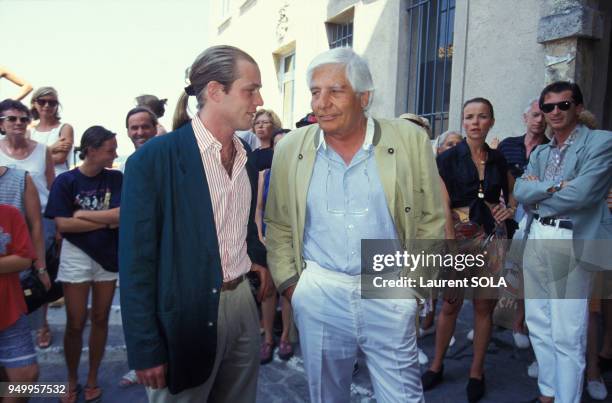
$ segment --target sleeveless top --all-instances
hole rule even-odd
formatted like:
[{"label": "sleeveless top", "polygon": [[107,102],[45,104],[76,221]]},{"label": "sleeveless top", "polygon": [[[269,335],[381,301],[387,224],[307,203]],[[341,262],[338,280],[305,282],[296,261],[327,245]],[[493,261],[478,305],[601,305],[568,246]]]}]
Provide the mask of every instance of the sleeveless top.
[{"label": "sleeveless top", "polygon": [[[58,127],[54,128],[49,131],[39,131],[35,128],[30,128],[30,138],[35,141],[39,143],[43,144],[47,146],[51,146],[58,141],[60,137],[60,133],[65,124],[60,124]],[[56,177],[61,173],[65,172],[69,170],[68,158],[67,157],[66,162],[59,164],[55,164],[55,175]],[[68,157],[72,154],[72,147],[68,154]]]},{"label": "sleeveless top", "polygon": [[4,174],[0,175],[0,204],[5,205],[10,205],[20,210],[21,214],[25,216],[25,199],[24,201],[26,171],[22,170],[22,169],[8,168]]},{"label": "sleeveless top", "polygon": [[29,172],[31,177],[38,192],[41,206],[41,213],[44,212],[47,203],[49,192],[45,175],[46,159],[46,146],[38,142],[36,146],[29,156],[21,160],[11,158],[0,150],[0,166],[5,166],[9,168],[19,168]]}]

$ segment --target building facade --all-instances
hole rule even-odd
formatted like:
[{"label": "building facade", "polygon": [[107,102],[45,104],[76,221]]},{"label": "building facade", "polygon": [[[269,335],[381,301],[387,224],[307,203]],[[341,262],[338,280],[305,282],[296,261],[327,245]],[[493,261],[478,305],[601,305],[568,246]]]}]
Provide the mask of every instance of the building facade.
[{"label": "building facade", "polygon": [[391,117],[410,112],[427,117],[433,125],[434,136],[448,129],[460,130],[462,102],[472,97],[481,96],[491,99],[496,111],[496,123],[489,136],[501,138],[523,133],[522,113],[528,101],[537,96],[545,84],[556,79],[568,79],[578,82],[584,90],[586,105],[596,116],[601,127],[612,128],[612,90],[610,29],[612,17],[612,2],[591,0],[377,0],[216,0],[211,8],[209,37],[214,44],[231,44],[244,49],[256,59],[261,69],[265,107],[275,110],[289,129],[310,110],[310,96],[305,79],[308,64],[318,53],[335,46],[350,46],[369,61],[376,87],[371,112],[372,116]]}]

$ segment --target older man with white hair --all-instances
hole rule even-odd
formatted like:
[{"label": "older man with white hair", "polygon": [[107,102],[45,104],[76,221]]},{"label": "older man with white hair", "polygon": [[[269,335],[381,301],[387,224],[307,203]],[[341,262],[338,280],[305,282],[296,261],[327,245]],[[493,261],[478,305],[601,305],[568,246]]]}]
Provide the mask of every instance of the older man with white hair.
[{"label": "older man with white hair", "polygon": [[440,201],[439,181],[428,138],[423,130],[404,120],[373,119],[365,114],[373,99],[373,83],[367,63],[350,48],[329,50],[317,56],[307,68],[307,81],[312,94],[311,107],[319,123],[298,129],[279,143],[272,166],[271,182],[266,210],[268,262],[279,291],[291,300],[302,346],[311,399],[315,402],[347,402],[350,398],[351,376],[358,349],[365,355],[378,402],[422,402],[423,396],[417,359],[415,324],[417,305],[415,299],[361,299],[361,239],[399,239],[402,245],[413,239],[439,239],[443,237],[444,217]]}]

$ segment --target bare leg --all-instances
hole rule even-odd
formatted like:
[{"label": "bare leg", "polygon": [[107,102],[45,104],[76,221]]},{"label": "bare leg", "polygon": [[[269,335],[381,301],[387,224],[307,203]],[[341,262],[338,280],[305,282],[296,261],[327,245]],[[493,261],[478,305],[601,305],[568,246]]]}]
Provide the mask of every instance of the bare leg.
[{"label": "bare leg", "polygon": [[586,370],[587,376],[587,380],[598,380],[601,376],[599,368],[598,357],[598,324],[599,314],[594,312],[590,312],[589,317],[587,335],[587,351],[586,358],[587,366]]},{"label": "bare leg", "polygon": [[601,299],[602,308],[602,312],[604,324],[604,332],[602,349],[600,355],[605,358],[612,359],[612,300],[608,299]]},{"label": "bare leg", "polygon": [[473,345],[474,355],[470,372],[470,377],[473,378],[482,379],[484,368],[484,362],[488,345],[492,331],[492,315],[497,301],[493,299],[473,299],[474,309],[474,336]]},{"label": "bare leg", "polygon": [[[23,367],[17,368],[5,368],[4,370],[9,382],[36,382],[38,378],[39,372],[39,368],[37,363]],[[0,399],[0,401],[8,403],[27,402],[28,398],[5,397],[5,398]]]},{"label": "bare leg", "polygon": [[82,348],[82,336],[85,325],[87,314],[87,301],[89,292],[90,282],[85,283],[63,283],[66,313],[67,317],[66,328],[64,338],[64,349],[65,357],[68,373],[69,390],[74,390],[78,382],[78,369]]},{"label": "bare leg", "polygon": [[457,317],[463,304],[463,298],[458,298],[451,303],[445,299],[443,303],[442,309],[439,315],[436,327],[435,348],[434,358],[429,369],[434,372],[438,372],[442,369],[443,360],[447,350],[450,340],[454,333],[456,324]]},{"label": "bare leg", "polygon": [[91,330],[89,340],[89,369],[87,381],[87,386],[97,386],[97,379],[98,371],[105,349],[108,331],[108,319],[114,293],[115,290],[116,280],[109,281],[93,282],[91,318]]},{"label": "bare leg", "polygon": [[292,310],[290,302],[283,296],[281,298],[282,328],[281,340],[289,343],[289,334],[292,324]]},{"label": "bare leg", "polygon": [[270,297],[264,299],[261,304],[262,319],[262,323],[264,331],[264,342],[268,344],[273,344],[274,340],[273,333],[273,328],[276,310],[278,299],[276,290],[275,289]]}]

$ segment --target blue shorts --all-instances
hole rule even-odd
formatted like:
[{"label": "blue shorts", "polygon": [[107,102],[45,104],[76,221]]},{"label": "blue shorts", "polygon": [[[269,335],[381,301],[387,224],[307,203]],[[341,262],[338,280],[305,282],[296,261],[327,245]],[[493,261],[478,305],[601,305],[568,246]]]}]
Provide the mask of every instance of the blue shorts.
[{"label": "blue shorts", "polygon": [[0,332],[0,367],[13,368],[22,368],[37,363],[36,353],[33,342],[30,327],[26,316],[22,315],[14,324]]}]

